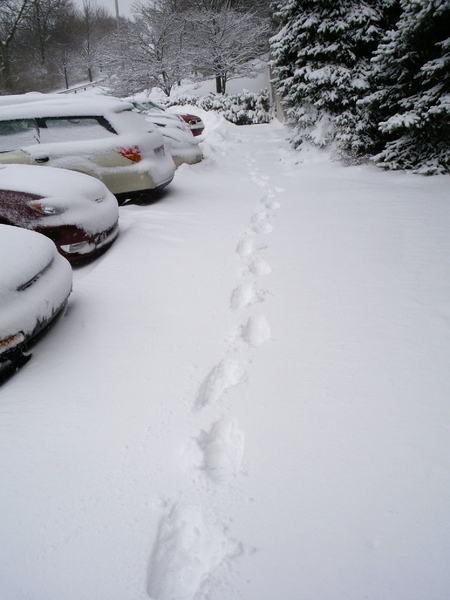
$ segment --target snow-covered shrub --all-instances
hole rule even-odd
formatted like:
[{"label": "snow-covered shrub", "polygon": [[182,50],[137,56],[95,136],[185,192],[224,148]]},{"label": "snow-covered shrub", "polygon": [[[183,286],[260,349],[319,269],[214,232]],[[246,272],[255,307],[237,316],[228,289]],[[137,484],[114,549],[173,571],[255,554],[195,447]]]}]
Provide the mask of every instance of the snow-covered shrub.
[{"label": "snow-covered shrub", "polygon": [[206,111],[214,111],[220,113],[229,121],[238,125],[269,123],[273,117],[273,111],[270,100],[269,92],[265,89],[258,93],[253,93],[245,90],[241,93],[232,95],[217,95],[211,94],[207,96],[201,97],[186,95],[180,96],[176,98],[169,98],[163,102],[165,106],[194,105]]}]

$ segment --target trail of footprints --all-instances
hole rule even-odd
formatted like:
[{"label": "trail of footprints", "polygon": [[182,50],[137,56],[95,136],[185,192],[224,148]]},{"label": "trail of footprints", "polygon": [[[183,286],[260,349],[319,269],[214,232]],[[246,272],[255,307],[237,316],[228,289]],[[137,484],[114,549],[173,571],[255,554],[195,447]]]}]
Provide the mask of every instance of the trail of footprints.
[{"label": "trail of footprints", "polygon": [[[264,314],[253,307],[266,301],[267,291],[261,287],[264,277],[270,275],[272,269],[261,254],[265,248],[264,237],[272,232],[271,220],[280,205],[275,198],[282,190],[271,185],[268,177],[260,174],[255,159],[249,156],[245,162],[251,179],[262,191],[259,201],[250,218],[249,223],[240,235],[235,251],[241,263],[238,272],[241,281],[230,294],[230,310],[240,315],[240,324],[225,338],[226,346],[224,356],[205,376],[192,403],[192,410],[194,417],[207,407],[216,406],[229,389],[246,381],[248,377],[244,353],[256,349],[271,339],[271,327]],[[225,527],[214,518],[208,520],[198,507],[176,502],[161,521],[149,568],[148,593],[152,600],[169,600],[176,599],[195,600],[198,590],[205,588],[210,573],[219,566],[242,552],[241,544],[228,538]],[[245,436],[236,419],[228,416],[222,416],[185,445],[185,458],[190,469],[202,474],[215,485],[225,485],[239,474],[244,456]]]}]

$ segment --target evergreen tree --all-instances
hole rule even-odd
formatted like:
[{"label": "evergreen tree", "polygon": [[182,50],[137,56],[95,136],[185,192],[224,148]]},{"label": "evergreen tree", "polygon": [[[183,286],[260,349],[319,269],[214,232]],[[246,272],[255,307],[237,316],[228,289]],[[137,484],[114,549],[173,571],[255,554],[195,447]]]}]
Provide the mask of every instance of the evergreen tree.
[{"label": "evergreen tree", "polygon": [[294,129],[293,144],[297,147],[305,138],[318,145],[326,145],[336,138],[336,127],[343,131],[353,123],[357,102],[368,91],[369,60],[384,31],[386,8],[393,4],[393,0],[343,0],[336,2],[329,0],[280,0],[274,5],[275,19],[280,31],[271,39],[272,63],[275,85],[285,109],[287,122]]},{"label": "evergreen tree", "polygon": [[403,11],[396,28],[388,33],[376,52],[374,60],[374,81],[377,89],[363,102],[368,112],[368,126],[365,131],[371,133],[372,150],[378,153],[374,159],[386,169],[408,169],[427,174],[450,172],[450,4],[448,0],[401,0]]}]

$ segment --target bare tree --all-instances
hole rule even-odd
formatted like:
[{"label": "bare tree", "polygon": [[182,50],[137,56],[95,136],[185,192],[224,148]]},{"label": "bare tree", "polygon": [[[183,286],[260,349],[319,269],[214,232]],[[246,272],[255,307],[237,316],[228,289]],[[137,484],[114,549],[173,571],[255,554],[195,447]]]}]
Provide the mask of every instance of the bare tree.
[{"label": "bare tree", "polygon": [[268,50],[269,25],[268,21],[251,13],[238,11],[225,7],[218,11],[206,9],[192,13],[193,30],[190,40],[190,54],[192,63],[197,71],[206,76],[216,77],[216,93],[226,93],[226,83],[231,79],[245,75],[253,74],[252,60],[258,57]]},{"label": "bare tree", "polygon": [[13,53],[19,32],[24,25],[31,4],[31,0],[3,0],[0,4],[0,88],[5,91],[11,93],[14,89],[14,82],[12,62],[13,62]]},{"label": "bare tree", "polygon": [[109,14],[104,7],[98,6],[94,0],[83,0],[83,6],[81,10],[79,57],[80,62],[87,71],[88,81],[93,82],[93,73],[94,67],[100,63],[103,56],[103,48],[108,36],[113,34],[116,30],[116,24],[113,18]]},{"label": "bare tree", "polygon": [[[173,85],[189,72],[190,66],[186,59],[185,43],[187,35],[190,35],[190,27],[179,11],[177,0],[157,0],[151,3],[136,3],[135,8],[135,22],[121,26],[121,39],[120,76],[116,69],[117,76],[113,78],[113,92],[126,95],[154,86],[161,88],[169,96]],[[110,65],[114,62],[110,57]]]},{"label": "bare tree", "polygon": [[27,46],[32,49],[32,53],[35,57],[39,57],[39,61],[43,67],[46,63],[49,46],[51,45],[53,36],[57,30],[61,27],[62,22],[62,18],[67,12],[68,8],[71,4],[71,0],[28,0],[30,5],[25,22],[25,33]]},{"label": "bare tree", "polygon": [[48,60],[49,68],[58,78],[64,82],[64,87],[67,89],[71,83],[74,83],[83,77],[79,63],[80,33],[80,22],[79,15],[72,3],[69,2],[63,14],[59,13],[58,23],[53,32],[51,39],[51,47]]}]

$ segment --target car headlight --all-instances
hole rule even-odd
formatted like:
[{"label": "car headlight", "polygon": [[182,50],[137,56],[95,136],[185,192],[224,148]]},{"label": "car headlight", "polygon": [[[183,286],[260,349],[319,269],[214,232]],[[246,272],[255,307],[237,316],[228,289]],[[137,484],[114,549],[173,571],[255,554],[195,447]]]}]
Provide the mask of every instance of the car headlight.
[{"label": "car headlight", "polygon": [[73,244],[61,245],[60,247],[63,251],[69,254],[75,253],[80,254],[87,253],[91,251],[95,246],[87,241],[80,241],[82,242],[71,243]]},{"label": "car headlight", "polygon": [[28,206],[37,212],[43,215],[57,215],[62,214],[65,210],[65,208],[58,206],[51,205],[42,200],[35,200],[28,202]]}]

